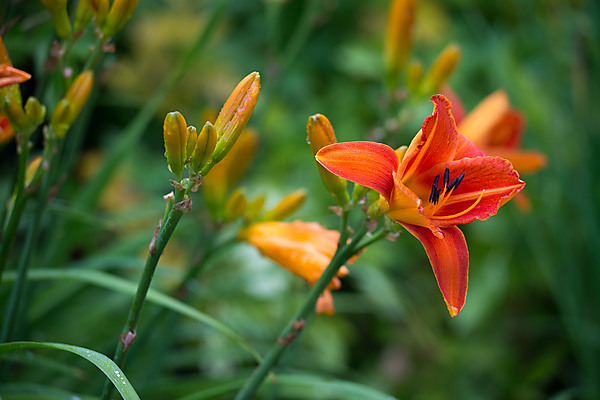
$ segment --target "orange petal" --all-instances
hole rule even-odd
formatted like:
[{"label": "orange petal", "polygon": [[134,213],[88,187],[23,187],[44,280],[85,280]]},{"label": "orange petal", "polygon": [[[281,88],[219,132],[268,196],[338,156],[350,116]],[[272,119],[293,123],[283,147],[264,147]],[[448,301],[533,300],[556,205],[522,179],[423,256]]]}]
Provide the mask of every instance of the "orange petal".
[{"label": "orange petal", "polygon": [[2,64],[0,67],[0,87],[4,87],[10,85],[24,82],[30,79],[31,75],[26,72],[13,67],[7,64]]},{"label": "orange petal", "polygon": [[[487,157],[466,158],[458,161],[442,164],[422,175],[419,181],[426,182],[432,182],[436,174],[443,175],[445,168],[449,168],[451,181],[462,173],[466,174],[458,187],[435,213],[434,215],[426,215],[434,221],[437,226],[447,226],[470,223],[476,219],[484,220],[497,213],[498,209],[523,188],[525,183],[519,179],[519,175],[508,160],[498,157]],[[447,218],[455,214],[456,218]],[[476,206],[471,208],[476,201]]]},{"label": "orange petal", "polygon": [[402,224],[404,228],[421,241],[430,261],[439,287],[446,303],[449,312],[452,317],[456,316],[463,307],[465,302],[468,283],[468,267],[469,263],[468,254],[468,250],[464,236],[458,227],[454,227],[442,228],[443,238],[436,237],[429,229],[418,226],[406,224]]},{"label": "orange petal", "polygon": [[510,161],[515,169],[521,174],[528,174],[536,172],[547,165],[547,161],[546,157],[543,153],[533,150],[523,150],[511,149],[503,147],[485,147],[485,153],[491,156],[496,156],[504,158]]},{"label": "orange petal", "polygon": [[398,170],[399,160],[395,151],[389,146],[375,142],[359,141],[338,143],[324,147],[317,153],[316,158],[327,170],[343,178],[370,188],[376,191],[388,199],[394,186],[394,180],[392,174]]},{"label": "orange petal", "polygon": [[458,144],[457,138],[458,132],[451,110],[451,104],[443,95],[435,95],[430,99],[434,103],[434,107],[432,115],[425,119],[421,130],[412,141],[403,160],[400,168],[400,172],[403,182],[409,186],[408,182],[413,177],[418,175],[428,170],[437,164],[453,160]]},{"label": "orange petal", "polygon": [[460,123],[459,131],[470,140],[478,146],[484,145],[487,141],[492,129],[503,117],[510,109],[510,103],[507,95],[503,90],[499,90],[485,97]]}]

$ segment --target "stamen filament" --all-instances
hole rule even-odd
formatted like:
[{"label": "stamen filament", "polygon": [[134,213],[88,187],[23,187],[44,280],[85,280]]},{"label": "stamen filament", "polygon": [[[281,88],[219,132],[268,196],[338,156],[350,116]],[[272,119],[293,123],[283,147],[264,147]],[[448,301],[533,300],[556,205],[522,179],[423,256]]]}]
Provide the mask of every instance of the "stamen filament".
[{"label": "stamen filament", "polygon": [[[451,215],[440,216],[436,216],[433,218],[438,219],[445,219],[443,220],[456,218],[466,214],[475,208],[477,205],[481,200],[485,192],[485,189],[483,189],[476,201],[469,207],[466,209],[458,213]],[[434,215],[437,210],[438,209],[434,210]]]}]

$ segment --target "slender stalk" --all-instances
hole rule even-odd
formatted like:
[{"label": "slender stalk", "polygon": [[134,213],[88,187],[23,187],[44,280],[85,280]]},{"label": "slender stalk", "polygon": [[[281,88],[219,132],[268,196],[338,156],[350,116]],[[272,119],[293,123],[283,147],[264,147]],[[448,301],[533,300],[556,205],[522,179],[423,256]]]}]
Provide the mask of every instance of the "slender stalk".
[{"label": "slender stalk", "polygon": [[29,139],[30,133],[22,135],[24,143],[20,143],[18,148],[20,149],[18,169],[15,187],[15,197],[13,203],[13,207],[10,213],[8,223],[4,232],[3,232],[0,244],[0,284],[2,280],[2,276],[15,235],[25,206],[29,198],[29,194],[25,189],[25,185],[27,162],[29,154]]},{"label": "slender stalk", "polygon": [[[38,234],[41,221],[52,180],[52,171],[46,171],[43,177],[38,196],[38,203],[33,215],[21,253],[17,269],[17,278],[9,299],[9,301],[4,318],[4,322],[0,338],[0,343],[8,342],[14,326],[15,320],[25,285],[29,263]],[[55,140],[49,134],[43,156],[44,161],[54,167],[53,158],[55,151]]]},{"label": "slender stalk", "polygon": [[337,273],[340,267],[351,257],[356,253],[356,247],[358,243],[367,232],[367,227],[363,224],[352,237],[350,242],[341,247],[339,247],[328,266],[314,286],[312,288],[304,302],[280,334],[277,340],[268,351],[262,362],[249,378],[244,386],[238,393],[234,400],[250,400],[263,381],[266,376],[275,365],[285,351],[300,332],[307,318],[314,312],[314,308],[317,300],[323,291]]},{"label": "slender stalk", "polygon": [[[140,315],[159,260],[165,247],[172,235],[183,214],[183,212],[171,208],[165,220],[161,225],[151,245],[143,272],[139,282],[137,291],[131,306],[126,324],[120,337],[120,340],[113,358],[114,362],[119,366],[123,365],[130,344],[135,338]],[[114,390],[113,386],[108,379],[102,393],[101,399],[104,400],[110,399]],[[174,203],[182,201],[189,191],[189,189],[185,191],[176,191]]]}]

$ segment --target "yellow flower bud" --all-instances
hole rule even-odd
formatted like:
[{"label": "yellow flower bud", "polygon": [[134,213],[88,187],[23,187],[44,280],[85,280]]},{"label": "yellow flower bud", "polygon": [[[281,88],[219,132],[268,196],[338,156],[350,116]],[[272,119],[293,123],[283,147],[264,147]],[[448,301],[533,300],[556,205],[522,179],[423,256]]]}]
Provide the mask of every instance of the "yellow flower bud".
[{"label": "yellow flower bud", "polygon": [[266,200],[264,195],[261,195],[256,198],[248,203],[244,217],[248,221],[252,221],[256,219],[261,212],[264,206]]},{"label": "yellow flower bud", "polygon": [[87,102],[92,90],[94,82],[94,73],[90,69],[79,74],[72,83],[64,97],[69,101],[70,106],[68,115],[67,124],[71,126]]},{"label": "yellow flower bud", "polygon": [[[307,129],[307,139],[314,156],[323,147],[332,144],[337,143],[333,128],[328,119],[324,115],[316,114],[308,118]],[[321,178],[326,188],[334,197],[339,206],[343,207],[349,203],[349,196],[347,190],[347,181],[329,172],[315,160]]]},{"label": "yellow flower bud", "polygon": [[139,0],[114,0],[106,18],[102,26],[102,30],[105,36],[110,37],[117,33],[131,17],[137,5]]},{"label": "yellow flower bud", "polygon": [[302,190],[297,190],[289,194],[285,197],[272,209],[266,212],[261,219],[266,221],[273,220],[280,220],[285,218],[289,216],[295,212],[304,202],[306,198],[306,191]]},{"label": "yellow flower bud", "polygon": [[246,197],[240,189],[236,189],[231,195],[227,201],[225,206],[224,219],[227,223],[228,222],[232,221],[244,215],[248,206],[248,201]]},{"label": "yellow flower bud", "polygon": [[171,112],[166,115],[163,127],[164,132],[165,154],[170,171],[177,176],[182,174],[185,163],[185,152],[188,132],[186,122],[182,114],[178,112]]},{"label": "yellow flower bud", "polygon": [[29,186],[32,182],[39,168],[40,164],[42,160],[42,155],[37,155],[39,156],[34,157],[29,163],[26,168],[25,179],[25,186]]},{"label": "yellow flower bud", "polygon": [[104,25],[110,9],[110,5],[109,0],[92,0],[93,4],[92,5],[95,10],[95,17],[96,25],[99,27],[105,26]]},{"label": "yellow flower bud", "polygon": [[52,115],[50,124],[55,133],[57,138],[61,138],[65,136],[67,132],[87,102],[93,88],[94,76],[92,71],[84,71],[76,77],[66,93],[64,98],[59,101]]},{"label": "yellow flower bud", "polygon": [[449,44],[438,56],[430,68],[423,83],[422,90],[423,94],[428,96],[433,93],[437,93],[442,85],[446,82],[454,70],[460,58],[460,50],[458,46],[454,44]]},{"label": "yellow flower bud", "polygon": [[409,64],[407,69],[406,76],[406,86],[409,91],[415,93],[421,85],[423,78],[423,66],[421,62],[416,61]]},{"label": "yellow flower bud", "polygon": [[217,144],[213,156],[213,162],[219,162],[227,154],[234,144],[247,123],[253,111],[257,101],[260,88],[260,76],[258,72],[253,72],[247,76],[237,85],[219,113],[214,125],[216,129],[218,137]]},{"label": "yellow flower bud", "polygon": [[392,89],[395,88],[398,78],[403,69],[411,49],[413,27],[415,18],[416,0],[393,0],[389,9],[387,30],[384,51],[384,55],[387,72],[388,83]]},{"label": "yellow flower bud", "polygon": [[193,153],[194,149],[196,145],[197,137],[198,137],[197,130],[194,126],[188,126],[187,128],[186,141],[184,159],[184,164],[188,162]]},{"label": "yellow flower bud", "polygon": [[47,8],[50,13],[52,17],[57,35],[62,38],[68,38],[71,34],[71,25],[68,14],[67,9],[67,0],[40,0],[43,5]]},{"label": "yellow flower bud", "polygon": [[198,172],[210,161],[217,142],[217,133],[215,127],[210,122],[206,122],[197,139],[193,150],[191,162],[191,167],[193,171]]},{"label": "yellow flower bud", "polygon": [[92,5],[92,0],[79,0],[78,3],[75,14],[74,23],[73,27],[75,32],[80,31],[85,29],[91,20],[94,15],[94,9]]}]

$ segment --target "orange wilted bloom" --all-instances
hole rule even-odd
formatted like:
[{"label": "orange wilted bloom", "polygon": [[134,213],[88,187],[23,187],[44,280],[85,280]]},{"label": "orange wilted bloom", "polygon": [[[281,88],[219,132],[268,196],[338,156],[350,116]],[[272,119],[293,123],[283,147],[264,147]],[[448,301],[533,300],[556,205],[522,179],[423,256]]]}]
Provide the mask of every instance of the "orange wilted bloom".
[{"label": "orange wilted bloom", "polygon": [[[239,238],[247,241],[254,246],[264,255],[294,274],[303,278],[311,285],[315,284],[324,272],[336,251],[339,238],[339,232],[325,229],[317,223],[300,221],[286,222],[269,221],[251,225],[240,232]],[[328,314],[333,314],[334,310],[330,290],[337,290],[342,286],[338,277],[342,277],[348,274],[347,268],[343,265],[321,296],[317,304],[317,312]]]},{"label": "orange wilted bloom", "polygon": [[28,73],[13,67],[8,64],[2,64],[0,67],[0,87],[3,87],[24,82],[30,79],[32,76]]},{"label": "orange wilted bloom", "polygon": [[339,176],[370,188],[380,193],[380,208],[387,216],[399,223],[423,244],[430,261],[439,286],[451,316],[457,315],[464,305],[468,280],[468,250],[464,236],[456,225],[470,223],[476,219],[485,220],[496,213],[498,209],[524,187],[523,183],[509,161],[499,157],[486,156],[470,141],[458,132],[449,102],[442,94],[431,97],[434,107],[432,115],[425,120],[420,131],[412,141],[409,147],[395,151],[387,145],[373,142],[351,142],[334,144],[323,148],[317,155],[317,160],[329,170]]},{"label": "orange wilted bloom", "polygon": [[[522,174],[535,172],[544,167],[547,162],[545,155],[540,152],[532,150],[523,150],[519,149],[524,128],[525,120],[522,114],[511,108],[507,94],[503,90],[498,90],[485,98],[468,114],[463,118],[456,117],[459,132],[461,133],[488,155],[503,157],[509,160],[517,171]],[[453,99],[453,103],[459,103],[458,99]]]}]

